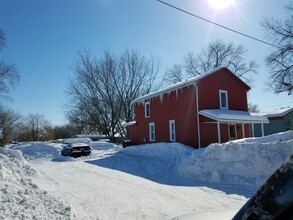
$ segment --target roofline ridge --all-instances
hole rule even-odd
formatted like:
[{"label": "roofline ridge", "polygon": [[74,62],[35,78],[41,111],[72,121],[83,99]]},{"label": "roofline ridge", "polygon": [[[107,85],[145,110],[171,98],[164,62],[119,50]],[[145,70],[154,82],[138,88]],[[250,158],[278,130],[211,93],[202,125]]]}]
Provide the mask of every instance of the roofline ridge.
[{"label": "roofline ridge", "polygon": [[237,77],[228,67],[221,66],[204,73],[200,75],[195,76],[180,82],[174,84],[165,88],[158,90],[154,92],[149,93],[143,96],[141,96],[133,100],[131,103],[132,104],[148,99],[149,99],[160,96],[162,94],[163,94],[174,91],[174,90],[182,88],[186,86],[192,85],[192,84],[205,77],[222,69],[226,69],[232,73]]}]

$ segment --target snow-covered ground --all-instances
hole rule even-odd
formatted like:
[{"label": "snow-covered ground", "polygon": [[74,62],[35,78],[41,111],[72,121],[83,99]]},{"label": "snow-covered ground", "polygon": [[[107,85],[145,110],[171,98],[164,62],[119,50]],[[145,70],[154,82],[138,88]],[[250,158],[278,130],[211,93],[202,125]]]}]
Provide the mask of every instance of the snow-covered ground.
[{"label": "snow-covered ground", "polygon": [[225,218],[231,218],[254,192],[287,157],[293,153],[293,131],[260,138],[243,139],[223,144],[213,144],[206,148],[197,150],[178,143],[162,143],[129,147],[125,149],[109,143],[92,142],[93,154],[87,157],[74,158],[60,156],[61,144],[43,143],[22,143],[0,150],[0,219],[170,219],[176,216],[192,213],[208,213],[215,212],[228,213]]},{"label": "snow-covered ground", "polygon": [[36,175],[36,171],[25,161],[20,152],[7,149],[0,149],[0,219],[49,219],[47,220],[56,219],[70,219],[71,213],[71,207],[63,202],[50,195],[47,191],[40,189],[37,185],[32,182],[31,177]]}]

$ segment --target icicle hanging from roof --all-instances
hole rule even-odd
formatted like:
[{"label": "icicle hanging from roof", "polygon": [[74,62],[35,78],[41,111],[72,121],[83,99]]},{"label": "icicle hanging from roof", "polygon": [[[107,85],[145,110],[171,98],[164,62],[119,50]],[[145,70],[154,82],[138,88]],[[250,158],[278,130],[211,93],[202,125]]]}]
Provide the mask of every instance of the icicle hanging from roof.
[{"label": "icicle hanging from roof", "polygon": [[174,92],[175,90],[177,99],[178,99],[178,94],[180,89],[185,88],[183,87],[194,85],[196,88],[197,81],[213,73],[214,73],[222,68],[227,68],[225,67],[220,67],[213,70],[198,76],[196,76],[185,81],[181,82],[178,83],[164,89],[154,92],[148,94],[144,96],[138,98],[132,101],[132,104],[137,103],[141,104],[140,103],[144,105],[145,101],[149,101],[156,97],[160,98],[161,102],[163,101],[164,94],[170,95],[172,92],[173,90]]},{"label": "icicle hanging from roof", "polygon": [[161,93],[160,96],[160,100],[162,104],[163,101],[164,93]]}]

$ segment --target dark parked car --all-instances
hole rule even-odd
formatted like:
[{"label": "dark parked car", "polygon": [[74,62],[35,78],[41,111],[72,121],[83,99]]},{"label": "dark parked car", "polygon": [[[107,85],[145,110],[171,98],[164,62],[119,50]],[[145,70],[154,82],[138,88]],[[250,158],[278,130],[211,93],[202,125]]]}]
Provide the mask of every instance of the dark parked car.
[{"label": "dark parked car", "polygon": [[130,140],[124,140],[122,143],[123,148],[125,148],[132,145],[132,141]]},{"label": "dark parked car", "polygon": [[65,156],[78,157],[83,156],[87,156],[91,154],[91,147],[88,145],[84,143],[68,143],[67,145],[66,143],[61,152],[61,155]]}]

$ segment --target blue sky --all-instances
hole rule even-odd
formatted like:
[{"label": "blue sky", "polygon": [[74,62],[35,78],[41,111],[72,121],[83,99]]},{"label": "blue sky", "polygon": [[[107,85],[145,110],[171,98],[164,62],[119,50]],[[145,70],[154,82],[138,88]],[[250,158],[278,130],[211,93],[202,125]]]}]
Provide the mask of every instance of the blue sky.
[{"label": "blue sky", "polygon": [[[293,106],[293,99],[285,93],[278,95],[265,91],[265,82],[269,76],[269,72],[264,62],[265,55],[269,53],[273,48],[227,31],[199,20],[168,7],[154,0],[14,0],[1,0],[0,9],[0,28],[5,32],[7,40],[7,47],[0,55],[5,61],[16,64],[20,74],[20,84],[10,94],[12,101],[6,104],[23,115],[34,113],[43,114],[52,124],[57,125],[65,123],[64,112],[64,105],[69,101],[65,93],[69,79],[73,74],[72,66],[77,59],[77,51],[88,50],[98,56],[106,50],[118,55],[126,49],[138,49],[143,55],[159,57],[161,65],[161,73],[163,74],[168,66],[180,63],[187,52],[200,52],[209,42],[219,39],[237,44],[241,44],[248,50],[247,59],[255,59],[259,65],[258,70],[259,74],[255,79],[251,91],[248,96],[249,102],[257,104],[262,111],[268,111],[285,106]],[[266,40],[265,33],[260,25],[262,18],[268,16],[283,18],[285,11],[283,7],[290,0],[234,0],[234,6],[221,10],[215,10],[204,0],[167,0],[165,1],[213,21],[261,39]]]}]

